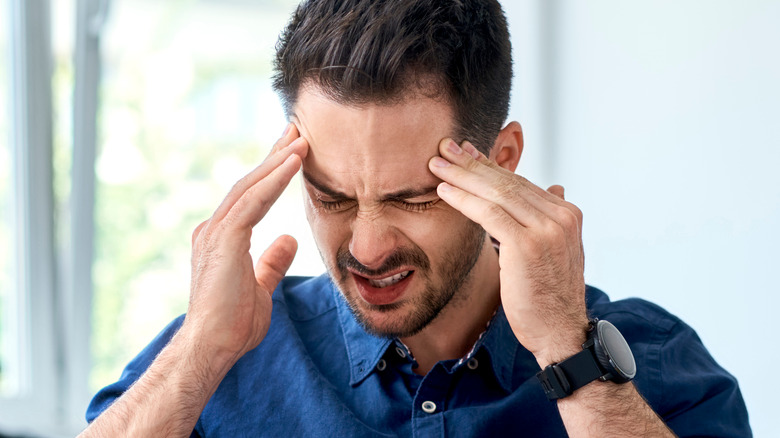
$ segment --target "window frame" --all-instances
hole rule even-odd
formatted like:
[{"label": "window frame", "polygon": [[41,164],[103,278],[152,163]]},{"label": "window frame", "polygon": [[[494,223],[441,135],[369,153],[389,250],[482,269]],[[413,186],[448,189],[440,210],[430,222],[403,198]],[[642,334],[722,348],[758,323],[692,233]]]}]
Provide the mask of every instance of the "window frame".
[{"label": "window frame", "polygon": [[[10,141],[13,166],[12,215],[12,229],[16,230],[15,249],[15,289],[10,309],[16,316],[6,329],[17,335],[14,347],[16,351],[15,375],[17,390],[15,394],[0,398],[0,425],[4,430],[24,433],[53,431],[55,426],[58,386],[57,370],[58,350],[55,336],[57,323],[55,311],[55,274],[53,225],[51,69],[49,2],[45,0],[8,0],[8,44],[10,51]],[[31,425],[37,425],[35,430],[30,430]]]},{"label": "window frame", "polygon": [[90,368],[91,277],[93,225],[95,125],[99,74],[99,37],[108,7],[108,0],[74,0],[76,11],[75,83],[74,94],[72,190],[66,214],[56,219],[68,222],[66,236],[61,236],[62,246],[58,247],[55,225],[55,204],[53,182],[53,111],[52,78],[53,68],[51,0],[7,0],[8,18],[6,27],[9,51],[10,142],[13,167],[12,210],[12,228],[15,232],[15,287],[6,314],[16,315],[7,328],[17,357],[11,371],[18,384],[15,393],[0,396],[0,433],[45,436],[74,436],[85,427],[84,412],[90,397],[87,381]]}]

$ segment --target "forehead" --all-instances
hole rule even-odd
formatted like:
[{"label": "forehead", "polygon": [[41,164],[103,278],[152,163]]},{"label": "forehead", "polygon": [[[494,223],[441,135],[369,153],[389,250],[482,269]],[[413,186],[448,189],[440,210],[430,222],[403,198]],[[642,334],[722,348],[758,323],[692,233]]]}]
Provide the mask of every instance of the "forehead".
[{"label": "forehead", "polygon": [[435,184],[438,180],[428,171],[427,163],[430,158],[438,154],[438,145],[442,138],[453,136],[453,119],[451,106],[438,99],[419,97],[387,105],[370,104],[355,106],[339,104],[316,90],[306,89],[301,91],[293,111],[292,118],[302,136],[307,139],[310,149],[304,164],[305,171],[327,185],[344,193],[357,196],[396,191],[407,188],[412,189],[418,186]]}]

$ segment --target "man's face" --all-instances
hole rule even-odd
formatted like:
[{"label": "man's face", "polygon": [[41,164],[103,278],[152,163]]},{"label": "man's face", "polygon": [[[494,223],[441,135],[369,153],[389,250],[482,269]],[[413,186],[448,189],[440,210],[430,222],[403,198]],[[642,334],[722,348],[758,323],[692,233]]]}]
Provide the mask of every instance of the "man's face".
[{"label": "man's face", "polygon": [[306,214],[325,265],[359,321],[369,331],[378,335],[404,337],[416,334],[444,310],[455,307],[470,285],[470,272],[480,255],[486,238],[484,230],[438,198],[435,187],[441,181],[428,171],[427,163],[432,156],[438,155],[438,142],[454,133],[452,111],[446,103],[426,98],[417,98],[393,105],[344,106],[334,102],[316,90],[309,88],[301,91],[292,118],[311,147],[303,166]]}]

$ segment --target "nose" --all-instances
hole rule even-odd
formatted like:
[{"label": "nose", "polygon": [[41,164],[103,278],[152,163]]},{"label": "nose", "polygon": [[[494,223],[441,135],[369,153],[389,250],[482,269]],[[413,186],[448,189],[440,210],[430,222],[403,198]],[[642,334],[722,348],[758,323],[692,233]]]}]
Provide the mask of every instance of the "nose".
[{"label": "nose", "polygon": [[369,269],[376,269],[380,267],[388,256],[397,248],[398,238],[394,228],[389,224],[379,214],[365,214],[361,212],[354,217],[351,227],[352,232],[349,249],[353,257]]}]

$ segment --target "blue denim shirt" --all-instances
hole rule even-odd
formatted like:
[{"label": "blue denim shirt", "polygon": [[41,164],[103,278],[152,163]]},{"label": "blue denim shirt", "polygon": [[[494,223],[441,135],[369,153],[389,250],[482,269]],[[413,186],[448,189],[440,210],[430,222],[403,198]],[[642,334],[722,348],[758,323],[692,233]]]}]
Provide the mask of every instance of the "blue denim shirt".
[{"label": "blue denim shirt", "polygon": [[[548,401],[535,375],[539,368],[532,354],[518,343],[501,308],[467,358],[439,362],[424,377],[413,373],[414,359],[400,342],[368,335],[356,321],[341,295],[327,276],[312,278],[286,277],[275,291],[271,328],[260,345],[240,359],[226,376],[197,421],[193,436],[276,436],[349,436],[459,437],[490,436],[567,437],[556,403]],[[648,402],[678,436],[751,437],[747,414],[736,380],[715,362],[691,328],[656,305],[635,298],[612,303],[600,290],[588,286],[586,298],[591,316],[608,320],[620,329],[632,348],[638,367],[635,385]],[[92,401],[86,414],[90,422],[118,398],[143,372],[182,324],[183,316],[174,321],[126,367],[119,381],[101,390]]]}]

